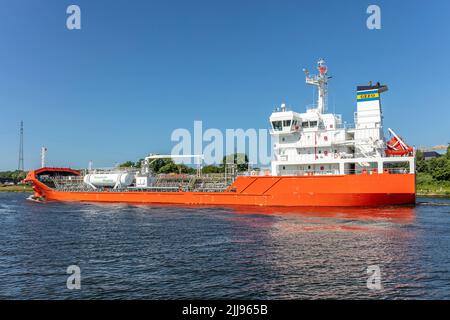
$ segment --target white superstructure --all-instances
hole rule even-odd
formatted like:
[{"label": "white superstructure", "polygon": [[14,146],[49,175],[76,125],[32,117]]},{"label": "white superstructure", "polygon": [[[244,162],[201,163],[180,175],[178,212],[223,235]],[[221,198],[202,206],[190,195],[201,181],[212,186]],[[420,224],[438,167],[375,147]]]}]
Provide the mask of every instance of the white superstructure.
[{"label": "white superstructure", "polygon": [[[274,143],[274,158],[272,162],[272,175],[349,174],[358,173],[364,171],[383,173],[387,168],[386,164],[409,162],[409,173],[414,173],[414,158],[412,154],[405,154],[401,156],[386,156],[386,150],[387,146],[383,131],[382,114],[380,99],[380,94],[388,90],[387,86],[378,84],[357,87],[357,110],[355,114],[355,125],[351,127],[342,122],[341,115],[326,113],[327,107],[327,84],[330,77],[324,59],[319,59],[318,64],[319,75],[311,75],[305,69],[306,83],[317,87],[317,102],[303,113],[294,112],[288,109],[284,103],[270,115],[271,131]],[[400,143],[404,143],[393,131]]]}]

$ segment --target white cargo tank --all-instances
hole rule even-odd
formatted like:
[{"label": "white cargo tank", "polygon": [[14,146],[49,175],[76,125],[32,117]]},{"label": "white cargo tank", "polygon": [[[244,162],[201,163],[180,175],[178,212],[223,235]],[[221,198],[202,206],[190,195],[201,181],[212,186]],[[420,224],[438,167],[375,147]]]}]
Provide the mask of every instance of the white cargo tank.
[{"label": "white cargo tank", "polygon": [[94,187],[113,187],[115,188],[120,187],[124,187],[128,186],[132,184],[134,179],[134,174],[124,172],[122,173],[118,173],[92,174],[87,174],[84,178],[85,183]]}]

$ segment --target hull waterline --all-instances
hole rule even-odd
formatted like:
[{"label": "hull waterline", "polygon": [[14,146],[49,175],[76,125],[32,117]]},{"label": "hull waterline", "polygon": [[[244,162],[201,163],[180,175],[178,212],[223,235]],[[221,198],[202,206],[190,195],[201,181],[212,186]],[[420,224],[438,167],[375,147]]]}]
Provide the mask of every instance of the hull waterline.
[{"label": "hull waterline", "polygon": [[190,192],[178,191],[172,192],[138,191],[61,191],[51,188],[31,176],[27,180],[32,182],[36,198],[57,201],[74,201],[123,203],[158,204],[211,205],[234,205],[265,206],[299,207],[306,206],[335,206],[339,207],[364,206],[404,205],[415,204],[415,174],[361,174],[359,175],[316,176],[306,177],[292,176],[238,177],[226,191],[220,192]]}]

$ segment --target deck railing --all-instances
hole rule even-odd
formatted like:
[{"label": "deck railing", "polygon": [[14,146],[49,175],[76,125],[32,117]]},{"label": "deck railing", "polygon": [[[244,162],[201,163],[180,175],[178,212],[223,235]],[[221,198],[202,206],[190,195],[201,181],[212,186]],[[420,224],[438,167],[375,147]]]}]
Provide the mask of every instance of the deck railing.
[{"label": "deck railing", "polygon": [[[278,174],[281,176],[306,176],[329,175],[341,175],[338,169],[333,170],[283,170]],[[356,175],[361,174],[377,174],[379,169],[373,168],[368,168],[366,169],[346,169],[343,174],[347,175],[356,174]],[[409,173],[409,169],[405,168],[384,168],[382,173],[387,174],[404,174]]]}]

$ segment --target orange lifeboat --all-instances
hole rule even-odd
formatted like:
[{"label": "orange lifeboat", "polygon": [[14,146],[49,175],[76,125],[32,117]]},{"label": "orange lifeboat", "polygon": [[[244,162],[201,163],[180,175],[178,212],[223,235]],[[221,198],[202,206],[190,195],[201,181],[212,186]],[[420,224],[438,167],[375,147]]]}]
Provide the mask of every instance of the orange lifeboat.
[{"label": "orange lifeboat", "polygon": [[413,148],[406,144],[402,139],[402,138],[397,135],[390,129],[389,130],[393,135],[393,136],[387,143],[387,147],[385,150],[385,154],[388,156],[412,156],[414,151],[413,152]]}]

